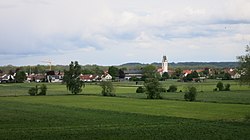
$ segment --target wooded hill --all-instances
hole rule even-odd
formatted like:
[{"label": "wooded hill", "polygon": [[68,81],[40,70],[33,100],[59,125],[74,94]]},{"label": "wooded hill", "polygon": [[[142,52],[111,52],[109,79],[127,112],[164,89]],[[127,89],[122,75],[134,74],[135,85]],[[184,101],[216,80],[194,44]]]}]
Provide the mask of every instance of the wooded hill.
[{"label": "wooded hill", "polygon": [[[183,62],[175,63],[171,62],[173,63],[169,63],[169,68],[175,68],[190,69],[209,68],[235,68],[239,66],[239,63],[237,62]],[[19,69],[21,69],[27,72],[43,73],[49,69],[49,66],[47,65],[26,66],[16,66],[9,65],[5,66],[0,66],[0,74],[3,73],[10,73],[10,71],[14,72]],[[149,64],[137,63],[124,63],[126,64],[118,65],[113,65],[119,68],[134,69],[139,69]],[[82,69],[93,69],[98,71],[107,70],[109,66],[101,66],[97,65],[93,64],[95,65],[82,65]],[[68,69],[68,65],[53,65],[52,68],[52,70],[59,71],[63,71],[64,69]],[[157,62],[153,63],[150,64],[154,65],[158,67],[161,67],[161,63],[155,63]]]}]

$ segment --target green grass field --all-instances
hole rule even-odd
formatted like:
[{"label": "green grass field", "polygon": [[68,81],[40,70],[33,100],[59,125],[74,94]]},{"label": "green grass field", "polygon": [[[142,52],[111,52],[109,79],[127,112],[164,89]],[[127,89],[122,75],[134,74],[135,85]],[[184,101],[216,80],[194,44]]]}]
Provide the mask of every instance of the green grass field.
[{"label": "green grass field", "polygon": [[166,88],[172,84],[178,85],[178,90],[184,90],[190,84],[197,87],[198,91],[204,91],[198,93],[197,102],[187,102],[183,100],[183,93],[163,93],[164,100],[147,100],[145,95],[135,93],[137,86],[132,82],[127,82],[115,83],[117,97],[106,97],[100,96],[101,89],[98,85],[92,84],[87,84],[82,94],[78,95],[71,95],[62,84],[47,84],[48,89],[47,96],[28,96],[27,92],[30,87],[34,87],[37,83],[11,84],[0,84],[0,139],[179,139],[250,139],[250,88],[246,86],[240,86],[233,81],[223,81],[224,84],[230,82],[232,91],[228,92],[213,92],[212,90],[215,86],[217,81],[208,81],[204,83],[179,83],[175,81],[168,81],[163,83]]}]

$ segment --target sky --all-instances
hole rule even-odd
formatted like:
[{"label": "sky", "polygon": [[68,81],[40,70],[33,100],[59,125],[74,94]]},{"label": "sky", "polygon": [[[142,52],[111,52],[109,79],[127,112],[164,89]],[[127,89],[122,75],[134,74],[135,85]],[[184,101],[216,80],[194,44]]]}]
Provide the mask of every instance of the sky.
[{"label": "sky", "polygon": [[90,64],[105,65],[119,65],[124,63],[135,62],[146,63],[161,62],[163,54],[167,56],[169,62],[218,62],[237,61],[236,56],[243,55],[245,51],[245,47],[250,41],[250,0],[142,0],[0,0],[0,65],[28,65],[47,64],[42,61],[51,61],[53,65],[67,65],[72,61],[77,61],[82,65]]}]

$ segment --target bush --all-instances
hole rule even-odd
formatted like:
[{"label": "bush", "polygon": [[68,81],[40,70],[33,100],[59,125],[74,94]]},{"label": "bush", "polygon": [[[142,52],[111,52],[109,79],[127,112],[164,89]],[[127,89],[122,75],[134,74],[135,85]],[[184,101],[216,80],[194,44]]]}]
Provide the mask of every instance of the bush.
[{"label": "bush", "polygon": [[176,92],[177,90],[177,86],[175,85],[171,85],[168,90],[168,92]]},{"label": "bush", "polygon": [[160,91],[158,92],[167,92],[166,88],[162,87],[161,86],[158,90]]},{"label": "bush", "polygon": [[230,84],[226,84],[225,87],[225,91],[230,91]]},{"label": "bush", "polygon": [[197,93],[197,89],[194,87],[189,87],[188,90],[189,91],[184,94],[184,99],[187,101],[195,101],[196,99]]},{"label": "bush", "polygon": [[136,90],[136,93],[144,93],[145,91],[146,90],[142,87],[138,87]]},{"label": "bush", "polygon": [[[47,87],[45,84],[43,84],[39,87],[37,84],[36,86],[31,88],[28,90],[28,94],[30,94],[30,96],[45,95],[46,95]],[[38,95],[38,93],[39,89],[40,91]]]},{"label": "bush", "polygon": [[103,96],[115,96],[114,90],[115,90],[113,86],[112,82],[108,81],[104,81],[100,83],[101,89],[102,87],[102,92],[101,92]]},{"label": "bush", "polygon": [[212,90],[214,91],[218,91],[218,89],[216,88],[214,89]]},{"label": "bush", "polygon": [[216,86],[219,90],[219,91],[223,91],[224,90],[224,86],[222,82],[218,82]]},{"label": "bush", "polygon": [[147,99],[162,99],[161,95],[159,94],[161,93],[160,88],[162,88],[160,83],[159,82],[156,78],[147,78],[145,81],[144,85],[145,87],[145,92],[147,96]]},{"label": "bush", "polygon": [[37,85],[36,87],[33,87],[28,90],[28,94],[30,94],[30,96],[36,96],[38,91]]},{"label": "bush", "polygon": [[46,95],[47,90],[47,86],[44,84],[43,83],[40,87],[40,90],[39,95]]}]

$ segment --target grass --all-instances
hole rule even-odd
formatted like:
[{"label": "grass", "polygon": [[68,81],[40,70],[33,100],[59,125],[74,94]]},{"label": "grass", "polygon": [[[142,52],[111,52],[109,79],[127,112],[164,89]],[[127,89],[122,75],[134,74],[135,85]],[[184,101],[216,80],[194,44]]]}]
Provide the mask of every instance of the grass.
[{"label": "grass", "polygon": [[239,86],[235,81],[223,81],[224,84],[230,83],[232,91],[226,92],[213,92],[212,90],[218,81],[213,80],[209,80],[203,83],[182,83],[170,80],[162,83],[166,88],[172,84],[177,85],[178,89],[185,91],[186,87],[191,85],[196,86],[199,92],[197,98],[198,102],[186,102],[183,98],[183,92],[171,93],[163,93],[164,100],[147,100],[145,94],[135,94],[136,88],[142,84],[136,85],[135,82],[119,82],[115,83],[117,97],[105,97],[101,96],[101,90],[100,86],[94,83],[85,85],[84,92],[79,95],[73,95],[67,91],[65,85],[59,84],[47,84],[48,89],[47,96],[28,96],[27,92],[29,88],[33,87],[38,83],[10,84],[0,84],[0,139],[249,139],[250,135],[250,89],[246,86]]},{"label": "grass", "polygon": [[[118,98],[110,98],[91,96],[83,96],[78,96],[25,97],[4,97],[0,98],[0,112],[1,116],[0,139],[118,139],[206,139],[248,139],[250,135],[249,133],[250,127],[249,122],[242,120],[243,115],[249,113],[249,108],[247,105],[239,105],[232,109],[232,106],[219,104],[217,109],[213,109],[216,104],[180,102],[162,100],[164,101],[134,99]],[[233,121],[230,119],[236,119],[239,121]]]}]

